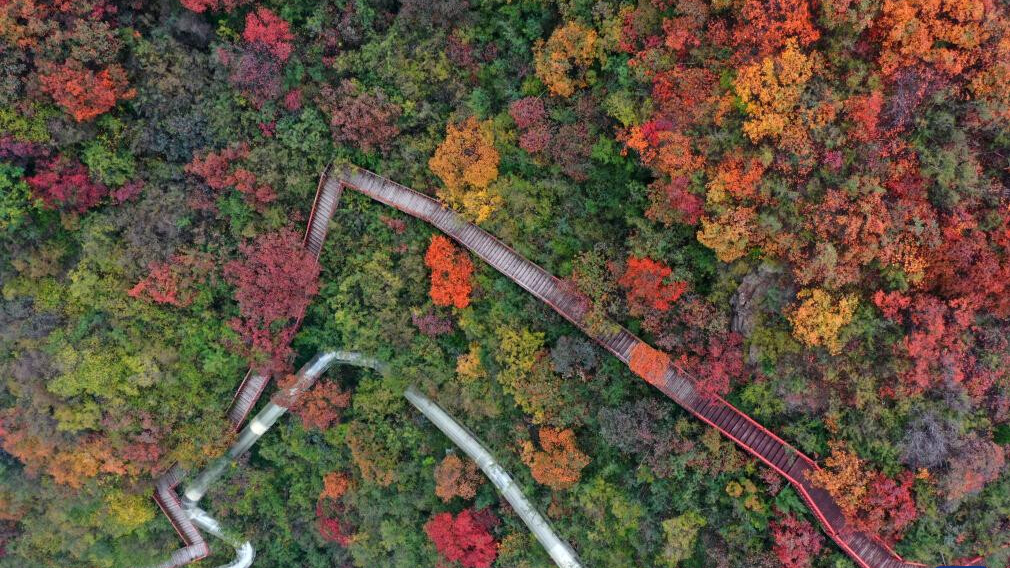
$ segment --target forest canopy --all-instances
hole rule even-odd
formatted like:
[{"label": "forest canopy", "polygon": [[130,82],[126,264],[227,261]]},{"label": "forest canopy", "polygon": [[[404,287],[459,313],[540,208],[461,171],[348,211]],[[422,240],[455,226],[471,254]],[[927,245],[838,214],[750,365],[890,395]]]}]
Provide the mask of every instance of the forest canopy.
[{"label": "forest canopy", "polygon": [[[982,556],[990,567],[1010,563],[1010,8],[996,0],[80,0],[0,0],[0,568],[128,568],[158,564],[182,543],[151,496],[155,480],[175,465],[194,472],[221,455],[235,437],[226,412],[247,371],[270,377],[264,402],[320,349],[354,350],[389,362],[389,371],[335,367],[210,492],[201,506],[256,548],[256,567],[542,567],[551,560],[473,462],[402,399],[412,383],[478,435],[587,566],[844,568],[854,565],[785,478],[657,391],[671,366],[696,379],[701,397],[721,396],[822,466],[809,480],[832,496],[849,526],[876,537],[908,561],[933,565]],[[620,324],[642,337],[627,367],[554,311],[435,228],[352,191],[343,192],[318,259],[302,245],[320,174],[328,164],[357,164],[439,200],[549,272],[580,299],[591,333],[604,336]],[[234,552],[212,540],[212,554],[196,566],[224,565]]]}]

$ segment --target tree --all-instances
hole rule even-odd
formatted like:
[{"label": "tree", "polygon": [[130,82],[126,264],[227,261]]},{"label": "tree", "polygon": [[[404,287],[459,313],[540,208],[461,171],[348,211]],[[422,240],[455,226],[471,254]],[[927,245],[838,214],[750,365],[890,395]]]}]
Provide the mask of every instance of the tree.
[{"label": "tree", "polygon": [[185,296],[180,298],[180,286],[178,274],[172,271],[172,265],[165,263],[156,263],[151,265],[148,276],[128,291],[129,296],[137,298],[143,295],[158,303],[165,303],[176,306],[186,306],[192,302],[192,296]]},{"label": "tree", "polygon": [[525,97],[512,102],[509,106],[508,112],[515,122],[517,127],[521,130],[525,130],[541,123],[546,119],[546,111],[544,103],[542,99],[538,97]]},{"label": "tree", "polygon": [[471,278],[473,270],[473,265],[467,252],[453,244],[447,237],[440,235],[434,235],[425,254],[425,265],[431,269],[431,283],[429,294],[433,302],[439,306],[453,306],[460,309],[467,307],[470,301],[470,293],[472,289]]},{"label": "tree", "polygon": [[342,390],[337,382],[328,380],[315,383],[312,389],[302,395],[294,406],[290,410],[300,418],[304,427],[308,429],[325,430],[340,419],[342,411],[349,406],[351,397],[350,392]]},{"label": "tree", "polygon": [[23,169],[4,163],[0,163],[0,236],[8,233],[13,234],[24,222],[30,208],[29,191],[29,186],[22,177]]},{"label": "tree", "polygon": [[873,535],[879,535],[887,542],[893,544],[900,539],[905,528],[915,520],[918,515],[915,503],[910,491],[915,479],[914,473],[905,472],[896,481],[881,473],[877,473],[870,478],[865,496],[859,504],[857,510],[848,514],[847,519],[854,529]]},{"label": "tree", "polygon": [[281,62],[287,61],[291,54],[293,47],[292,43],[295,38],[291,32],[289,24],[265,7],[260,7],[246,15],[246,25],[242,36],[245,41],[251,44],[261,44],[262,48],[272,54]]},{"label": "tree", "polygon": [[707,521],[698,512],[690,511],[683,514],[663,521],[662,525],[665,535],[665,541],[657,562],[662,566],[676,568],[693,555],[698,534],[701,528],[707,525]]},{"label": "tree", "polygon": [[46,208],[78,213],[82,213],[95,206],[108,194],[108,188],[101,183],[92,181],[85,166],[75,160],[62,156],[58,156],[42,163],[35,175],[26,179],[34,197],[42,200]]},{"label": "tree", "polygon": [[669,355],[659,350],[655,349],[643,342],[638,342],[632,349],[629,364],[630,369],[637,375],[641,377],[651,384],[658,387],[666,387],[665,374],[671,367],[671,361]]},{"label": "tree", "polygon": [[844,513],[850,515],[857,510],[867,492],[868,477],[864,463],[856,454],[846,449],[845,443],[837,441],[828,442],[832,454],[824,460],[824,468],[808,472],[807,475],[813,485],[829,492]]},{"label": "tree", "polygon": [[343,143],[352,143],[365,152],[370,152],[376,149],[386,151],[399,132],[396,122],[401,114],[400,106],[390,101],[382,90],[364,91],[355,83],[345,79],[337,90],[323,88],[323,108],[329,108],[331,99],[337,101],[332,106],[330,123],[335,141]]},{"label": "tree", "polygon": [[852,320],[858,300],[855,296],[849,295],[836,299],[822,289],[802,289],[796,296],[802,302],[788,313],[787,317],[793,326],[793,336],[808,346],[823,346],[833,355],[839,354],[843,346],[838,336],[840,330]]},{"label": "tree", "polygon": [[884,74],[891,74],[903,68],[921,66],[937,69],[949,75],[956,75],[978,62],[984,51],[981,47],[990,37],[990,30],[983,26],[988,10],[986,3],[981,0],[886,0],[881,7],[881,16],[877,19],[875,32],[881,44],[879,64]]},{"label": "tree", "polygon": [[229,12],[241,5],[249,3],[253,0],[180,0],[183,6],[190,10],[198,13],[202,13],[206,11],[220,11]]},{"label": "tree", "polygon": [[666,311],[687,290],[687,283],[676,281],[666,284],[666,280],[672,272],[670,268],[661,262],[655,261],[647,257],[641,258],[632,256],[628,258],[625,271],[618,282],[625,290],[630,312],[634,315],[640,315],[649,310]]},{"label": "tree", "polygon": [[533,49],[535,66],[537,75],[550,90],[552,94],[564,97],[570,97],[576,89],[586,85],[586,71],[596,59],[598,37],[596,31],[582,26],[576,22],[568,22],[562,26],[556,28],[546,42],[539,40],[534,45]]},{"label": "tree", "polygon": [[436,515],[425,524],[424,530],[440,554],[449,561],[458,562],[465,568],[490,568],[497,556],[497,544],[488,529],[498,522],[489,512],[483,511],[475,513],[472,509],[464,509],[455,517],[450,513],[441,513]]},{"label": "tree", "polygon": [[486,220],[499,206],[501,198],[492,192],[489,185],[498,177],[499,154],[493,144],[491,122],[479,123],[473,116],[459,125],[448,124],[446,139],[441,143],[428,163],[430,168],[443,182],[445,188],[438,195],[452,207],[460,207],[469,216],[478,222]]},{"label": "tree", "polygon": [[468,459],[464,460],[455,454],[449,454],[436,467],[434,473],[436,485],[435,490],[436,494],[442,501],[447,503],[455,497],[459,497],[465,500],[473,499],[476,495],[477,488],[484,483],[485,479],[474,462]]},{"label": "tree", "polygon": [[734,30],[734,41],[739,48],[754,52],[759,56],[768,56],[787,44],[791,40],[805,47],[819,39],[820,33],[815,24],[810,2],[806,0],[777,0],[771,1],[745,0],[740,11],[741,20]]},{"label": "tree", "polygon": [[132,99],[136,94],[135,90],[129,88],[125,72],[119,65],[111,65],[97,72],[73,60],[68,60],[62,64],[45,63],[41,67],[39,77],[43,91],[51,95],[53,99],[79,122],[88,121],[106,112],[115,106],[118,100]]},{"label": "tree", "polygon": [[324,490],[319,494],[319,499],[328,499],[335,500],[339,499],[346,493],[350,486],[350,479],[348,475],[341,471],[333,471],[326,474],[323,479],[324,483]]},{"label": "tree", "polygon": [[743,130],[754,143],[768,137],[777,137],[785,131],[787,124],[796,120],[794,113],[807,84],[813,76],[817,66],[813,58],[803,53],[794,39],[786,40],[785,47],[780,55],[766,57],[759,62],[740,68],[734,83],[734,88],[750,118],[743,124]]},{"label": "tree", "polygon": [[194,155],[193,160],[183,168],[186,172],[202,178],[207,185],[213,189],[219,191],[229,188],[233,188],[246,196],[252,203],[258,207],[271,202],[276,198],[276,194],[270,185],[259,182],[256,175],[249,170],[236,163],[248,158],[250,151],[246,143],[230,145],[218,152],[208,151],[199,155]]},{"label": "tree", "polygon": [[519,147],[532,154],[543,151],[550,146],[553,135],[549,126],[543,122],[528,129],[521,134],[519,138]]},{"label": "tree", "polygon": [[530,468],[533,479],[556,490],[568,489],[579,481],[582,469],[590,463],[591,459],[577,448],[574,432],[570,429],[561,430],[544,426],[538,433],[541,450],[536,450],[532,442],[523,442],[522,453],[523,462]]},{"label": "tree", "polygon": [[265,104],[278,98],[282,93],[282,63],[268,47],[260,42],[256,42],[239,49],[219,48],[215,53],[219,62],[229,70],[229,82],[252,102],[254,107],[261,108]]},{"label": "tree", "polygon": [[773,551],[782,564],[782,568],[810,568],[814,559],[819,553],[823,546],[823,537],[810,523],[792,514],[786,514],[769,523],[774,541]]},{"label": "tree", "polygon": [[950,503],[957,504],[966,497],[980,492],[987,483],[996,479],[1005,466],[1005,451],[999,444],[972,434],[959,450],[950,460],[949,470],[940,478],[939,489]]},{"label": "tree", "polygon": [[329,542],[335,542],[345,548],[350,546],[354,539],[351,526],[344,518],[346,511],[342,504],[320,499],[316,505],[316,515],[319,532],[323,539]]},{"label": "tree", "polygon": [[235,298],[238,303],[240,316],[229,321],[229,325],[242,336],[247,356],[264,372],[280,371],[285,367],[290,350],[288,345],[295,330],[294,324],[318,290],[317,278],[320,268],[312,254],[302,247],[300,237],[288,228],[258,236],[251,242],[240,245],[239,249],[244,258],[226,263],[224,270],[226,278],[236,286]]}]

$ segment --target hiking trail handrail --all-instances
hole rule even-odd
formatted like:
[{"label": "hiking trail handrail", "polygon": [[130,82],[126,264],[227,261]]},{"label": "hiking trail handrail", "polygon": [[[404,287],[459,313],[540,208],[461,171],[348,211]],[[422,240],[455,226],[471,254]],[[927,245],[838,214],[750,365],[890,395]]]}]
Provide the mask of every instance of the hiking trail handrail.
[{"label": "hiking trail handrail", "polygon": [[[585,300],[558,279],[522,256],[500,240],[468,221],[433,198],[356,166],[328,167],[319,183],[318,194],[338,197],[344,189],[351,189],[412,216],[427,222],[448,235],[557,312],[625,363],[630,363],[632,351],[644,342],[622,326],[612,322],[603,332],[591,327],[584,318],[586,310]],[[781,475],[798,491],[830,538],[862,568],[905,568],[926,566],[920,563],[904,560],[876,535],[866,535],[848,526],[836,502],[825,490],[813,486],[806,474],[820,468],[816,462],[722,398],[706,391],[702,385],[676,364],[669,364],[660,378],[648,381],[654,386],[689,412],[714,428]]]}]

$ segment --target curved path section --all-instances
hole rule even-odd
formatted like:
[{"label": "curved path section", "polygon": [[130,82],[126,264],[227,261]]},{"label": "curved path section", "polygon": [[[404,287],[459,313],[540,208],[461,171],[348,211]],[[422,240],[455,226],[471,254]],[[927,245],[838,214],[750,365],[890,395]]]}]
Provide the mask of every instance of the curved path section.
[{"label": "curved path section", "polygon": [[[613,333],[599,334],[586,324],[587,301],[555,277],[517,253],[497,238],[467,221],[432,198],[368,171],[352,166],[327,169],[320,181],[318,201],[337,199],[344,187],[363,193],[371,198],[431,224],[453,238],[537,298],[549,305],[626,364],[630,361],[632,350],[643,341],[616,323],[611,326]],[[804,499],[831,538],[862,568],[909,568],[924,565],[903,560],[878,539],[849,528],[838,506],[826,491],[813,487],[805,473],[818,468],[816,463],[720,397],[705,393],[694,379],[675,365],[668,365],[662,377],[650,383],[702,421],[714,427],[745,450],[786,478]]]},{"label": "curved path section", "polygon": [[474,460],[522,519],[559,568],[579,568],[583,566],[568,543],[559,538],[549,523],[526,498],[519,487],[476,437],[444,411],[438,404],[432,401],[412,385],[405,391],[405,397],[439,429],[469,456]]},{"label": "curved path section", "polygon": [[209,555],[209,548],[200,532],[196,528],[184,509],[174,489],[180,482],[185,473],[177,464],[156,482],[155,500],[177,532],[186,546],[173,552],[168,559],[150,568],[177,568],[204,558]]}]

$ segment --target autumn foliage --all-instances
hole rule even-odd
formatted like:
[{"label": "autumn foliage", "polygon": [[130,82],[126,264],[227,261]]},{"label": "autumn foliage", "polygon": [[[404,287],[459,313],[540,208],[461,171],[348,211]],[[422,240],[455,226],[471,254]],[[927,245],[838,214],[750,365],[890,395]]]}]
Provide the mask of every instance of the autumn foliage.
[{"label": "autumn foliage", "polygon": [[247,144],[232,145],[217,152],[210,151],[194,156],[193,160],[185,166],[185,171],[201,178],[212,189],[218,191],[233,188],[243,194],[255,205],[261,206],[272,201],[276,198],[276,194],[270,185],[260,182],[254,174],[240,163],[249,157],[250,149]]},{"label": "autumn foliage", "polygon": [[469,304],[472,287],[471,280],[473,265],[467,252],[453,244],[449,239],[441,235],[436,235],[432,238],[425,256],[425,265],[431,269],[431,283],[429,294],[434,304],[441,306],[453,306],[457,308],[466,308]]},{"label": "autumn foliage", "polygon": [[129,88],[125,72],[120,66],[114,64],[97,72],[71,59],[62,64],[49,64],[44,66],[39,76],[43,90],[52,96],[54,100],[79,122],[90,120],[110,110],[119,100],[130,99],[136,95],[135,90]]},{"label": "autumn foliage", "polygon": [[349,406],[351,397],[350,392],[345,391],[334,381],[327,380],[316,383],[312,389],[302,394],[296,403],[290,410],[300,418],[304,427],[312,429],[325,430],[338,421],[343,410]]},{"label": "autumn foliage", "polygon": [[630,370],[654,386],[665,387],[665,374],[671,365],[671,359],[667,354],[650,346],[644,342],[637,342],[632,350],[629,362]]},{"label": "autumn foliage", "polygon": [[195,12],[200,13],[207,11],[220,11],[229,12],[239,6],[245,4],[249,3],[253,0],[180,0],[181,4],[185,7]]},{"label": "autumn foliage", "polygon": [[793,335],[808,346],[823,346],[832,354],[838,354],[843,346],[839,337],[840,330],[852,320],[858,300],[852,296],[846,296],[836,299],[822,289],[801,290],[797,296],[801,303],[787,315],[793,326]]},{"label": "autumn foliage", "polygon": [[286,229],[272,233],[266,233],[240,246],[241,259],[226,263],[224,271],[226,278],[236,286],[235,298],[238,303],[240,316],[229,321],[230,326],[242,336],[246,353],[266,371],[278,371],[284,368],[290,351],[288,345],[295,331],[294,324],[318,289],[317,278],[320,270],[316,259],[302,247],[300,237],[292,231]]},{"label": "autumn foliage", "polygon": [[494,148],[490,122],[480,123],[473,116],[458,125],[449,123],[445,140],[441,143],[428,163],[430,168],[443,182],[444,190],[439,193],[440,198],[452,206],[462,208],[465,213],[478,222],[485,220],[499,207],[500,198],[488,187],[498,177],[499,152]]},{"label": "autumn foliage", "polygon": [[626,269],[618,283],[625,289],[629,308],[632,314],[641,314],[649,310],[666,311],[687,290],[687,283],[678,281],[666,282],[673,271],[663,263],[647,258],[629,257],[627,263]]},{"label": "autumn foliage", "polygon": [[53,158],[41,164],[38,172],[27,179],[33,195],[44,203],[47,208],[71,212],[82,213],[95,206],[108,194],[109,190],[105,185],[92,180],[86,167],[75,160],[63,156]]},{"label": "autumn foliage", "polygon": [[827,490],[835,500],[850,525],[856,530],[879,536],[892,543],[899,541],[904,530],[918,515],[911,489],[916,476],[908,472],[901,474],[896,481],[881,473],[869,470],[864,461],[839,442],[830,442],[832,454],[824,461],[824,468],[807,474],[814,486]]},{"label": "autumn foliage", "polygon": [[773,551],[782,564],[782,568],[809,568],[812,564],[813,559],[818,555],[823,546],[823,538],[819,531],[808,522],[790,514],[781,516],[770,524],[771,531],[774,541]]},{"label": "autumn foliage", "polygon": [[575,433],[570,429],[561,430],[544,426],[539,432],[540,451],[536,449],[532,442],[524,442],[522,449],[522,461],[530,467],[533,478],[540,483],[557,490],[567,489],[579,481],[582,469],[590,463],[591,459],[576,447]]},{"label": "autumn foliage", "polygon": [[321,499],[340,499],[346,493],[350,486],[350,479],[346,473],[338,471],[334,471],[326,474],[323,479],[324,483],[324,488],[318,497]]},{"label": "autumn foliage", "polygon": [[246,25],[242,36],[245,41],[251,44],[260,43],[265,50],[271,53],[280,61],[286,61],[290,56],[293,48],[292,43],[294,37],[290,30],[289,24],[265,7],[260,7],[246,15]]},{"label": "autumn foliage", "polygon": [[476,512],[472,509],[465,509],[454,517],[451,513],[441,513],[436,515],[425,524],[424,530],[441,556],[450,561],[459,563],[465,568],[489,568],[494,562],[497,556],[497,543],[489,531],[498,521],[490,511],[484,510]]},{"label": "autumn foliage", "polygon": [[576,89],[586,85],[585,73],[587,69],[595,60],[598,47],[598,36],[596,31],[585,27],[576,22],[569,22],[564,25],[556,28],[546,42],[540,41],[534,46],[534,56],[537,75],[548,87],[552,94],[564,97],[570,97]]},{"label": "autumn foliage", "polygon": [[155,262],[150,265],[148,275],[127,292],[130,296],[136,298],[145,298],[157,303],[161,303],[179,307],[189,306],[195,298],[197,284],[206,281],[214,269],[212,261],[202,254],[186,252],[174,255],[169,262]]},{"label": "autumn foliage", "polygon": [[455,454],[449,454],[435,467],[434,476],[436,484],[435,491],[437,496],[444,502],[449,502],[455,497],[459,497],[465,500],[473,499],[476,495],[477,488],[484,483],[485,479],[476,464],[471,460],[461,458]]}]

